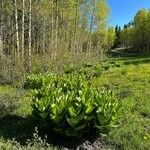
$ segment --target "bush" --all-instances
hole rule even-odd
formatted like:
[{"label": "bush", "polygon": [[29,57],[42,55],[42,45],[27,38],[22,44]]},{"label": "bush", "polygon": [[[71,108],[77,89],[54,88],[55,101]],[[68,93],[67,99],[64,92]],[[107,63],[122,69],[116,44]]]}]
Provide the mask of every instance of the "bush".
[{"label": "bush", "polygon": [[108,69],[113,68],[118,67],[118,68],[123,66],[123,63],[116,61],[109,61],[111,62],[106,62],[102,63],[101,67],[105,70],[110,70]]},{"label": "bush", "polygon": [[99,65],[85,64],[81,67],[78,67],[74,65],[69,65],[65,67],[64,73],[67,74],[74,74],[75,72],[79,74],[84,76],[86,79],[90,79],[94,77],[98,77],[102,74],[103,68]]},{"label": "bush", "polygon": [[32,74],[28,76],[24,85],[25,90],[26,89],[30,89],[34,90],[35,89],[39,89],[45,85],[48,85],[50,81],[51,81],[55,78],[55,74],[41,75],[43,74]]},{"label": "bush", "polygon": [[20,103],[18,99],[19,99],[19,96],[13,93],[14,94],[9,93],[11,94],[0,94],[0,117],[6,116],[12,114],[17,110],[15,109],[18,109],[20,105]]},{"label": "bush", "polygon": [[111,65],[108,63],[103,63],[102,66],[103,69],[106,70],[110,69]]},{"label": "bush", "polygon": [[24,80],[24,75],[25,71],[22,63],[20,62],[15,61],[15,62],[11,60],[7,59],[2,60],[4,61],[0,60],[0,83],[6,85],[14,85],[16,87],[20,86]]},{"label": "bush", "polygon": [[89,66],[91,67],[86,67],[82,68],[79,70],[79,74],[84,75],[86,79],[90,79],[94,77],[99,77],[102,73],[103,70],[101,66]]},{"label": "bush", "polygon": [[90,133],[91,131],[95,131],[102,134],[108,134],[112,128],[118,126],[119,124],[118,120],[120,116],[119,111],[120,105],[117,101],[112,91],[108,90],[104,88],[100,90],[95,88],[82,76],[75,74],[64,75],[58,78],[55,74],[53,78],[52,75],[43,78],[43,83],[39,85],[42,87],[37,86],[37,90],[34,86],[35,89],[33,97],[33,116],[38,120],[39,124],[42,128],[44,127],[48,127],[54,131],[60,134],[68,136],[73,136],[77,137],[82,135],[85,133]]},{"label": "bush", "polygon": [[98,77],[103,73],[101,72],[106,71],[112,68],[124,66],[123,65],[121,62],[113,61],[111,62],[103,62],[100,64],[87,64],[89,63],[82,65],[84,66],[80,67],[82,66],[78,67],[72,64],[69,65],[64,68],[64,73],[67,74],[74,74],[75,72],[79,74],[84,76],[87,79],[92,79],[94,77]]}]

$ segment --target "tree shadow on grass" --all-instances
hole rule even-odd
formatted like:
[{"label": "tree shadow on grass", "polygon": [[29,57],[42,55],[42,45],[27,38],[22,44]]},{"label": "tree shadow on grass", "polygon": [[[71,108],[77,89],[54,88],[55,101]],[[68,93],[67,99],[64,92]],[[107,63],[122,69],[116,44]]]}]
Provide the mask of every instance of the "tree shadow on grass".
[{"label": "tree shadow on grass", "polygon": [[58,147],[63,150],[95,150],[110,149],[114,149],[119,150],[121,149],[121,145],[118,144],[113,141],[111,141],[105,137],[100,137],[100,134],[99,136],[95,134],[91,134],[93,133],[86,135],[85,135],[80,138],[76,138],[68,137],[68,138],[57,135],[51,136],[50,139],[48,135],[48,139],[51,140],[48,142],[54,146]]},{"label": "tree shadow on grass", "polygon": [[[14,115],[10,115],[2,118],[0,118],[0,137],[2,137],[6,140],[11,139],[9,140],[14,139],[18,142],[23,146],[25,145],[28,139],[33,139],[33,133],[35,133],[35,127],[37,126],[37,122],[30,116],[26,117],[26,118],[19,116]],[[106,142],[98,138],[98,136],[92,133],[81,138],[68,138],[61,136],[49,131],[50,130],[39,130],[38,128],[38,136],[44,138],[46,134],[47,138],[47,142],[51,145],[61,148],[72,149],[74,150],[79,149],[88,149],[93,150],[95,149],[93,144],[96,140],[96,145],[99,147],[103,146],[105,143]],[[111,147],[111,143],[107,143],[108,146],[110,144]]]},{"label": "tree shadow on grass", "polygon": [[[23,146],[25,145],[28,139],[33,139],[33,133],[35,133],[35,128],[37,124],[37,123],[33,118],[29,116],[25,118],[20,116],[14,115],[9,115],[1,118],[0,119],[0,137],[2,137],[6,140],[11,139],[9,140],[14,139],[18,142]],[[63,137],[47,130],[39,130],[38,128],[38,136],[44,138],[46,134],[48,143],[54,146],[62,148],[63,147],[65,147],[69,149],[76,149],[76,148],[87,140],[94,141],[92,140],[96,138],[93,136],[89,136],[91,137],[87,139],[86,137],[78,139],[69,138]]]},{"label": "tree shadow on grass", "polygon": [[31,117],[28,117],[24,118],[20,116],[12,115],[8,115],[10,116],[5,116],[1,118],[0,119],[0,137],[2,137],[7,140],[8,139],[14,139],[20,143],[20,144],[24,145],[27,140],[28,139],[32,138],[33,134],[35,131],[35,124]]},{"label": "tree shadow on grass", "polygon": [[[33,118],[29,116],[24,118],[24,117],[19,116],[15,115],[7,115],[9,116],[5,116],[1,118],[0,119],[0,137],[2,137],[7,140],[8,139],[14,139],[23,145],[24,145],[27,140],[33,138],[33,133],[35,133],[35,128],[37,124],[36,123]],[[49,143],[50,142],[54,142],[57,146],[60,143],[64,142],[60,140],[63,138],[58,135],[54,135],[54,133],[50,133],[48,134],[47,134]],[[39,136],[44,136],[44,134],[49,133],[45,130],[42,131],[38,129],[39,131]],[[69,139],[64,139],[64,141],[67,140]],[[57,142],[56,140],[57,138]]]},{"label": "tree shadow on grass", "polygon": [[93,134],[85,136],[83,136],[79,138],[67,137],[59,135],[56,134],[51,132],[51,136],[49,133],[48,138],[48,142],[54,146],[62,148],[71,149],[73,150],[80,149],[79,146],[80,148],[82,144],[83,147],[83,144],[88,146],[92,144],[89,143],[94,143],[94,141],[98,138],[97,135]]}]

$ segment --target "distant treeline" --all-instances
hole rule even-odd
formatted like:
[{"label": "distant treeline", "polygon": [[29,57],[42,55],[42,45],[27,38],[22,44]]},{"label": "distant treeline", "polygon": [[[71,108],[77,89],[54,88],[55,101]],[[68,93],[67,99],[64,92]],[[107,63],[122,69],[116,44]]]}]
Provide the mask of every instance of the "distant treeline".
[{"label": "distant treeline", "polygon": [[142,9],[140,10],[139,10],[132,21],[127,24],[124,25],[123,30],[120,26],[116,26],[116,28],[114,30],[115,38],[114,43],[112,47],[113,48],[123,47],[128,48],[132,48],[130,49],[135,51],[133,52],[138,52],[149,51],[150,53],[150,11],[146,9]]}]

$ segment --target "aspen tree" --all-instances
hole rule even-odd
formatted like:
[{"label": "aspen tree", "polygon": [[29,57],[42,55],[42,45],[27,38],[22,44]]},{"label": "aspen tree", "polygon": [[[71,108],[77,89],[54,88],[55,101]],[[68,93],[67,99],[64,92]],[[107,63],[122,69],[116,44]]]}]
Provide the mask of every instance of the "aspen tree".
[{"label": "aspen tree", "polygon": [[[24,60],[24,52],[25,54],[24,49],[24,41],[25,27],[25,0],[22,0],[22,61],[25,61]],[[25,62],[23,62],[23,63],[24,63]]]},{"label": "aspen tree", "polygon": [[28,59],[28,63],[29,67],[28,65],[29,72],[30,71],[32,64],[32,52],[31,45],[32,39],[31,38],[32,24],[32,0],[29,0],[29,44],[28,57],[29,57]]},{"label": "aspen tree", "polygon": [[18,15],[17,6],[17,2],[18,1],[14,0],[15,14],[15,20],[16,32],[16,36],[17,50],[17,55],[18,61],[20,58],[20,46],[19,37],[19,33],[18,20]]}]

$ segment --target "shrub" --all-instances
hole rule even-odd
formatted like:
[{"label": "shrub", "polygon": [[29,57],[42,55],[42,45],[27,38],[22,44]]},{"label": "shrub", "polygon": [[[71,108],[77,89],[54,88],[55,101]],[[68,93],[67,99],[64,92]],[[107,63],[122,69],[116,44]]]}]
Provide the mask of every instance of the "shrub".
[{"label": "shrub", "polygon": [[32,75],[28,76],[24,85],[24,88],[27,89],[37,89],[41,88],[41,87],[43,83],[43,79],[41,75],[31,74]]},{"label": "shrub", "polygon": [[84,76],[87,79],[92,79],[94,77],[98,77],[103,73],[101,72],[106,71],[110,69],[111,68],[117,67],[121,67],[123,64],[121,62],[113,61],[111,62],[103,62],[100,64],[85,64],[81,67],[78,67],[72,64],[69,65],[64,68],[64,73],[67,74],[74,74],[75,72],[79,74]]},{"label": "shrub", "polygon": [[14,94],[9,93],[11,94],[0,94],[0,117],[1,117],[12,114],[16,111],[15,110],[19,108],[20,104],[19,99],[18,101],[19,97],[19,96],[13,93]]},{"label": "shrub", "polygon": [[41,75],[43,74],[32,74],[28,76],[24,85],[25,90],[26,89],[30,89],[34,90],[35,89],[39,89],[45,85],[48,85],[50,81],[51,82],[55,77],[55,74]]},{"label": "shrub", "polygon": [[103,63],[102,66],[103,69],[106,70],[110,69],[111,65],[112,64],[107,63]]},{"label": "shrub", "polygon": [[34,92],[33,99],[33,115],[38,121],[40,123],[39,126],[44,127],[49,127],[54,131],[60,134],[68,136],[73,136],[77,137],[82,135],[85,133],[89,133],[92,131],[96,131],[103,134],[108,134],[112,128],[118,126],[119,124],[118,120],[120,116],[119,111],[120,105],[117,101],[112,91],[108,90],[104,88],[100,90],[93,87],[83,76],[75,74],[66,74],[60,77],[54,75],[52,79],[52,75],[48,76],[44,81],[50,81],[42,84],[41,88],[37,87]]},{"label": "shrub", "polygon": [[77,73],[84,76],[86,79],[90,79],[94,77],[99,77],[102,73],[103,69],[104,70],[102,66],[100,65],[90,64],[88,63],[81,66],[78,66],[71,64],[65,67],[64,69],[64,73],[67,74],[72,74]]},{"label": "shrub", "polygon": [[121,75],[127,75],[127,73],[128,73],[126,68],[121,71]]},{"label": "shrub", "polygon": [[72,64],[68,64],[70,65],[66,65],[64,68],[64,73],[67,74],[71,74],[78,70],[78,67]]},{"label": "shrub", "polygon": [[115,61],[114,66],[117,67],[122,67],[124,65],[120,62]]},{"label": "shrub", "polygon": [[0,83],[6,85],[12,85],[16,87],[20,86],[24,79],[24,72],[25,74],[24,70],[25,71],[22,63],[20,62],[15,61],[15,62],[9,59],[3,59],[5,60],[0,60]]},{"label": "shrub", "polygon": [[86,79],[90,79],[94,77],[99,77],[101,74],[103,70],[101,66],[89,66],[87,67],[81,68],[79,71],[79,73],[80,75],[84,75]]},{"label": "shrub", "polygon": [[110,62],[106,62],[102,63],[101,67],[105,70],[109,70],[110,68],[119,67],[123,66],[123,63],[116,61],[112,61]]}]

